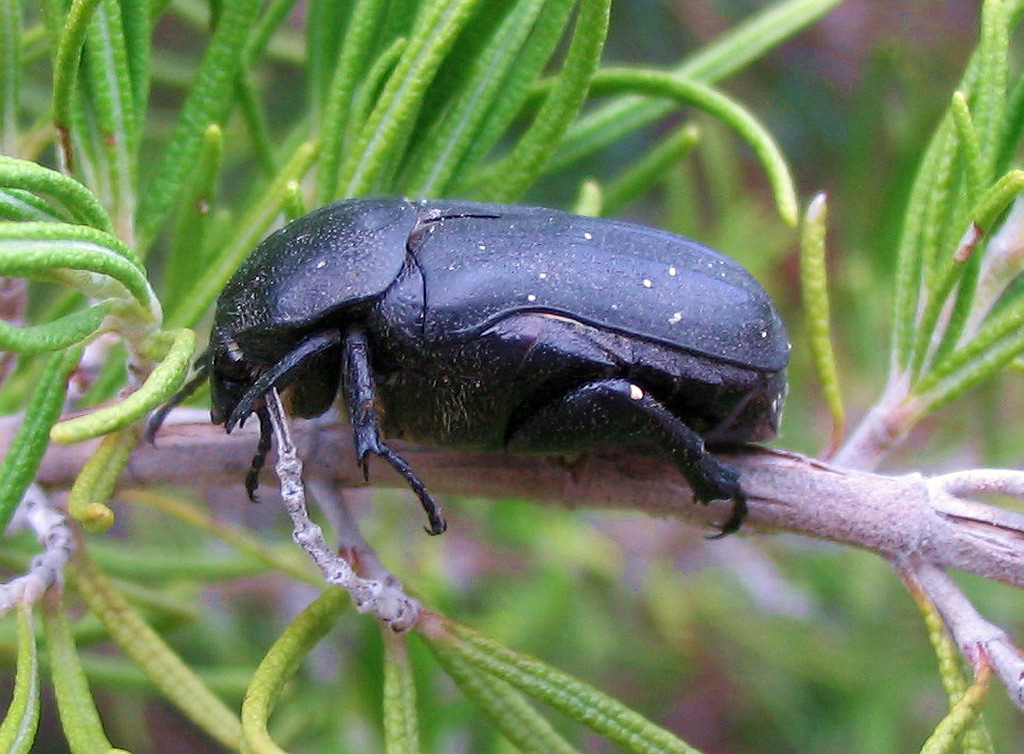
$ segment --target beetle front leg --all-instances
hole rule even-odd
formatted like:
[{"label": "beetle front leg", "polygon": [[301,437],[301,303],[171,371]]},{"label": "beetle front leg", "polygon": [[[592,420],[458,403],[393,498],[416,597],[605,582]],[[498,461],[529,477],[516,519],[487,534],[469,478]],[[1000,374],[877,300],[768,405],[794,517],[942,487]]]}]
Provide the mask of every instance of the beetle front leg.
[{"label": "beetle front leg", "polygon": [[733,504],[729,517],[720,527],[720,536],[736,531],[747,514],[746,498],[739,484],[739,473],[707,452],[702,437],[641,387],[625,379],[609,378],[585,384],[555,401],[546,404],[532,415],[521,420],[509,435],[508,448],[513,451],[559,453],[581,448],[629,444],[653,443],[668,455],[693,489],[695,501],[706,503],[713,500],[731,500]]},{"label": "beetle front leg", "polygon": [[441,506],[407,463],[382,440],[380,427],[375,405],[376,393],[365,334],[361,327],[353,327],[345,335],[343,347],[342,387],[353,431],[357,459],[363,471],[364,479],[368,479],[368,455],[373,453],[382,457],[404,478],[420,501],[428,517],[427,533],[436,535],[444,532],[447,526],[441,514]]},{"label": "beetle front leg", "polygon": [[266,406],[262,406],[255,411],[258,417],[260,428],[260,436],[256,452],[252,459],[245,481],[245,488],[250,501],[257,502],[258,478],[272,445],[273,432],[269,415]]}]

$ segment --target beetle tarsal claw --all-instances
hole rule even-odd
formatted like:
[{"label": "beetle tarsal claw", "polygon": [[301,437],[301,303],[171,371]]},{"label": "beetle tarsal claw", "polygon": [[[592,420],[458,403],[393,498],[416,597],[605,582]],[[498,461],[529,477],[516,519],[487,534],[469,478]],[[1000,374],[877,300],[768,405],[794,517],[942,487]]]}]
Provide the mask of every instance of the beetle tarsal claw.
[{"label": "beetle tarsal claw", "polygon": [[420,501],[428,519],[428,525],[424,528],[430,535],[438,535],[444,532],[448,526],[441,514],[441,505],[428,491],[425,484],[418,477],[405,460],[384,443],[380,442],[376,452],[383,458],[404,478]]},{"label": "beetle tarsal claw", "polygon": [[747,515],[748,509],[745,496],[742,492],[738,492],[732,496],[732,505],[729,516],[721,526],[719,532],[713,535],[708,535],[707,538],[713,540],[722,538],[729,534],[736,532],[740,527]]}]

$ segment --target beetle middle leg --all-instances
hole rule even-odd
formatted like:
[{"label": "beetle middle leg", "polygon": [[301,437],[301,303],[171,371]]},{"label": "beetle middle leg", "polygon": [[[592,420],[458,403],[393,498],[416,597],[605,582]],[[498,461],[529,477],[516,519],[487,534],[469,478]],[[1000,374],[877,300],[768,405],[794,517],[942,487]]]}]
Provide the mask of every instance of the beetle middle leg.
[{"label": "beetle middle leg", "polygon": [[441,506],[407,463],[382,440],[380,426],[375,406],[376,391],[369,359],[367,340],[362,328],[354,327],[345,334],[343,346],[342,387],[354,435],[356,454],[364,475],[364,479],[368,479],[368,455],[373,453],[382,457],[404,478],[420,501],[428,517],[427,533],[438,534],[444,532],[447,526],[441,514]]},{"label": "beetle middle leg", "polygon": [[693,489],[695,500],[703,503],[720,499],[733,501],[729,517],[720,527],[720,536],[736,531],[747,514],[746,498],[739,484],[739,473],[707,452],[702,437],[643,388],[623,378],[606,378],[587,383],[542,406],[531,415],[520,420],[510,433],[507,447],[514,452],[557,453],[611,445],[652,443],[668,455]]}]

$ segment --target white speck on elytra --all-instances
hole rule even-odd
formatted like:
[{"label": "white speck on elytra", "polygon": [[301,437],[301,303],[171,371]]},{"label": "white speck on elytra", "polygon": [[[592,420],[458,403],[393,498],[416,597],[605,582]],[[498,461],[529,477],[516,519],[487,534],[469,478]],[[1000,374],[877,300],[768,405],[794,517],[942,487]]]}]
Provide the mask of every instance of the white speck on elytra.
[{"label": "white speck on elytra", "polygon": [[546,279],[548,275],[547,274],[546,272],[543,272],[539,273],[539,278],[542,279]]},{"label": "white speck on elytra", "polygon": [[668,271],[670,276],[676,276],[677,274],[677,270],[674,266],[670,266]]},{"label": "white speck on elytra", "polygon": [[536,297],[537,298],[535,294],[528,294],[526,299],[530,302],[532,302],[536,301]]},{"label": "white speck on elytra", "polygon": [[481,250],[486,250],[486,245],[482,244],[478,244],[478,249]]},{"label": "white speck on elytra", "polygon": [[653,285],[652,281],[648,279],[644,279],[643,282],[644,287],[649,288],[651,288]]},{"label": "white speck on elytra", "polygon": [[634,400],[641,400],[644,396],[644,392],[642,388],[634,384],[630,384],[629,388],[630,390],[630,398]]},{"label": "white speck on elytra", "polygon": [[593,237],[591,233],[587,232],[584,232],[583,235],[586,240],[592,240]]},{"label": "white speck on elytra", "polygon": [[321,269],[326,266],[326,260],[321,260],[315,265],[315,269]]},{"label": "white speck on elytra", "polygon": [[668,320],[670,324],[675,324],[681,321],[682,317],[681,312],[675,312]]}]

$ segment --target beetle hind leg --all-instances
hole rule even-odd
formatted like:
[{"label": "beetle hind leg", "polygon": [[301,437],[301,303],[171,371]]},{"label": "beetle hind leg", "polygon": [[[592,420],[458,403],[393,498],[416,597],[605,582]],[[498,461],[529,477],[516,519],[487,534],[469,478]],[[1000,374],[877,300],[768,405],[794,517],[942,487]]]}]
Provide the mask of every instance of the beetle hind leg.
[{"label": "beetle hind leg", "polygon": [[376,395],[365,333],[359,328],[352,328],[345,336],[344,345],[342,386],[354,435],[356,455],[364,475],[364,479],[368,478],[368,456],[372,453],[382,457],[403,477],[419,500],[428,517],[427,533],[434,535],[443,533],[448,526],[441,515],[441,507],[406,461],[389,447],[381,438],[381,430],[374,402]]},{"label": "beetle hind leg", "polygon": [[669,456],[693,489],[695,501],[705,503],[714,500],[732,500],[730,516],[720,527],[718,537],[736,531],[747,514],[746,498],[739,484],[739,473],[707,452],[702,437],[643,388],[623,378],[606,378],[584,384],[518,421],[509,434],[508,449],[514,452],[547,453],[555,454],[618,445],[653,443]]}]

